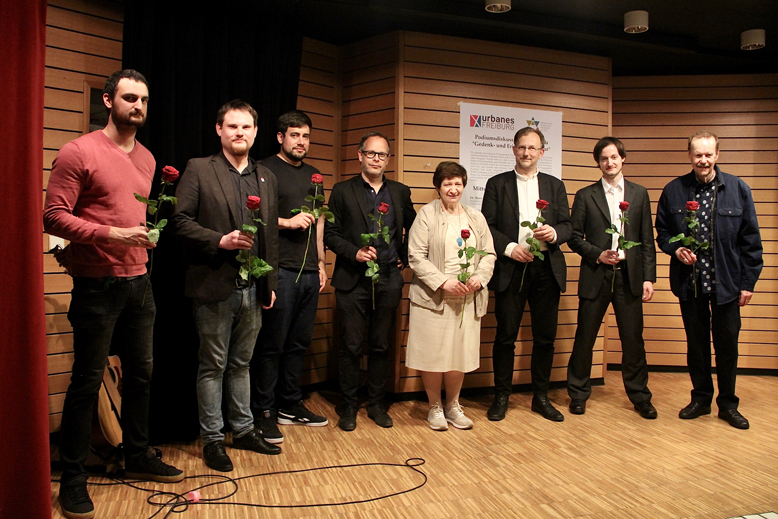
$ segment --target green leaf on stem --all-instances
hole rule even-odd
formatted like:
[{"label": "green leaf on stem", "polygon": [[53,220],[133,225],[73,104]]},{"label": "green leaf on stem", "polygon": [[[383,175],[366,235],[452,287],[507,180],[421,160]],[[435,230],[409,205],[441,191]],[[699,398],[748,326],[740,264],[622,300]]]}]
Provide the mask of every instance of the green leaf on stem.
[{"label": "green leaf on stem", "polygon": [[242,231],[245,232],[255,235],[257,232],[257,226],[247,224],[243,224],[241,228]]},{"label": "green leaf on stem", "polygon": [[133,193],[134,196],[138,201],[147,205],[149,204],[149,200],[147,198],[140,195],[136,193]]}]

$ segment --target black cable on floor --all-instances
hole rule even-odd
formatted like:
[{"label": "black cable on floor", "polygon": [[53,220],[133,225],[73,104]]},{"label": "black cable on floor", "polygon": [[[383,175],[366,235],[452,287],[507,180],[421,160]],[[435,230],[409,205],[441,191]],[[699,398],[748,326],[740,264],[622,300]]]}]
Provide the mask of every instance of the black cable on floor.
[{"label": "black cable on floor", "polygon": [[[408,458],[403,464],[383,463],[363,463],[261,473],[234,478],[228,476],[216,474],[208,474],[189,476],[184,479],[215,478],[219,480],[188,490],[184,493],[179,493],[151,490],[137,486],[138,480],[128,481],[112,477],[114,483],[87,483],[93,486],[108,486],[125,485],[150,494],[146,501],[151,505],[158,507],[157,511],[148,518],[152,519],[167,509],[163,517],[167,518],[173,513],[183,513],[191,506],[195,506],[201,503],[205,504],[229,506],[241,506],[257,508],[303,508],[339,506],[365,503],[377,501],[404,494],[417,490],[425,485],[428,479],[426,474],[418,468],[427,462],[422,458]],[[239,490],[239,481],[246,479],[266,476],[281,475],[371,466],[406,467],[419,474],[423,477],[423,481],[410,488],[384,495],[358,500],[330,503],[321,503],[290,505],[222,502],[236,494]],[[207,498],[200,498],[196,503],[192,497],[192,493],[207,488],[229,482],[233,487],[231,491],[223,496]]]}]

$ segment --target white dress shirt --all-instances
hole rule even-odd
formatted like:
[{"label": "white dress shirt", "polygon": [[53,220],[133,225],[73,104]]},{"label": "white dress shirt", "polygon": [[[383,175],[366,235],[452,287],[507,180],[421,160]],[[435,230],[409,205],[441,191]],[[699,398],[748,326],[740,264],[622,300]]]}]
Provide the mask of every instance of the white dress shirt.
[{"label": "white dress shirt", "polygon": [[[619,219],[621,215],[619,207],[620,203],[624,201],[624,180],[622,176],[616,186],[611,186],[603,177],[601,180],[605,193],[610,213],[611,223],[615,225],[618,232],[623,233],[622,223]],[[616,250],[618,246],[618,235],[613,233],[611,249]],[[625,260],[625,250],[619,250],[619,260]]]},{"label": "white dress shirt", "polygon": [[[538,176],[538,172],[536,171],[528,177],[516,172],[516,178],[518,195],[519,217],[521,222],[528,221],[533,223],[538,214],[538,210],[536,204],[540,197],[539,193]],[[530,245],[525,241],[533,234],[529,227],[520,227],[516,242],[509,243],[504,252],[505,256],[510,256],[516,245],[520,244],[528,250]],[[548,250],[548,242],[540,240],[540,250],[544,251]],[[556,240],[556,231],[552,228],[554,232],[553,244]]]}]

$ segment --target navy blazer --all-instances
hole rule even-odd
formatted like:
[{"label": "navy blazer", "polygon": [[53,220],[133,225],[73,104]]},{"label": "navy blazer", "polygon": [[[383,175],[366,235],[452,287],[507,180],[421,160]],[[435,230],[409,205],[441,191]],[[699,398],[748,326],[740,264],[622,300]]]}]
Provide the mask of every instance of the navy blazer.
[{"label": "navy blazer", "polygon": [[[602,288],[604,276],[613,274],[612,266],[597,262],[601,253],[612,248],[612,235],[605,232],[612,225],[610,213],[602,181],[599,180],[593,184],[583,188],[576,193],[571,216],[573,231],[568,244],[572,250],[582,257],[578,289],[578,296],[585,299],[594,299]],[[624,179],[624,201],[629,203],[627,214],[629,223],[623,227],[625,240],[641,243],[625,251],[625,261],[632,294],[636,297],[642,297],[644,281],[656,282],[656,254],[651,214],[650,200],[646,188]],[[617,221],[616,226],[619,230],[621,223]]]},{"label": "navy blazer", "polygon": [[[347,180],[334,184],[328,205],[335,218],[333,223],[325,222],[324,241],[327,247],[337,255],[331,283],[334,288],[348,291],[354,288],[360,278],[364,276],[366,264],[356,260],[357,251],[362,247],[361,234],[375,232],[376,223],[367,217],[373,208],[368,205],[365,194],[364,181],[361,174]],[[411,201],[410,188],[404,184],[387,179],[386,181],[394,208],[395,222],[398,244],[398,254],[404,265],[408,265],[407,246],[407,235],[416,216],[416,212]]]},{"label": "navy blazer", "polygon": [[[741,178],[722,172],[716,165],[716,203],[713,224],[713,254],[714,258],[717,304],[725,304],[738,298],[741,290],[753,292],[763,266],[761,238],[754,203],[749,186]],[[682,264],[675,255],[675,251],[683,245],[680,241],[669,243],[671,238],[681,233],[689,234],[687,224],[683,221],[687,215],[686,202],[694,199],[696,181],[694,171],[673,180],[665,186],[659,201],[656,219],[657,242],[661,250],[671,256],[670,269],[670,283],[672,291],[681,301],[687,299],[693,266]]]},{"label": "navy blazer", "polygon": [[[486,184],[481,210],[486,219],[493,237],[497,256],[494,275],[489,283],[489,288],[496,292],[502,292],[508,288],[515,268],[519,263],[504,254],[506,247],[512,242],[517,242],[520,228],[520,216],[518,202],[517,174],[513,169],[490,178]],[[571,239],[572,227],[566,190],[563,181],[544,173],[538,173],[539,198],[549,202],[549,206],[543,213],[546,223],[555,229],[557,236],[557,243],[548,243],[548,253],[544,261],[550,261],[553,273],[562,293],[566,291],[566,265],[564,254],[560,249],[561,245]]]},{"label": "navy blazer", "polygon": [[[240,204],[227,159],[220,153],[210,157],[190,159],[176,189],[177,203],[169,228],[184,244],[189,251],[189,266],[186,273],[185,295],[206,302],[217,302],[226,300],[234,288],[240,266],[236,258],[239,251],[218,248],[219,240],[225,235],[239,228],[245,206]],[[277,288],[278,269],[277,182],[275,174],[257,163],[255,171],[259,187],[260,205],[259,216],[267,226],[258,225],[260,249],[258,255],[275,269],[259,280],[257,296],[265,307],[271,303],[271,292]]]}]

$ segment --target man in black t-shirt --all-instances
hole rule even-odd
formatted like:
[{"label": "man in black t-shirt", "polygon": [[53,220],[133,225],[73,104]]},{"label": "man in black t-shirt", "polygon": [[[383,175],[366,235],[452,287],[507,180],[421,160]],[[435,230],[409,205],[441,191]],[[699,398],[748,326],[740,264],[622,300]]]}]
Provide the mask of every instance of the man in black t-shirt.
[{"label": "man in black t-shirt", "polygon": [[264,313],[264,321],[252,361],[252,410],[263,438],[270,443],[282,443],[284,438],[276,424],[290,425],[327,426],[329,420],[308,410],[303,404],[300,381],[304,357],[312,338],[319,294],[326,284],[327,279],[323,241],[323,226],[311,213],[291,211],[303,207],[321,207],[321,202],[306,201],[306,196],[323,195],[323,185],[316,185],[313,180],[321,181],[318,169],[302,162],[309,150],[312,122],[304,112],[292,111],[279,116],[277,138],[280,145],[280,152],[263,160],[259,163],[271,170],[278,180],[279,269],[275,303],[272,309]]}]

